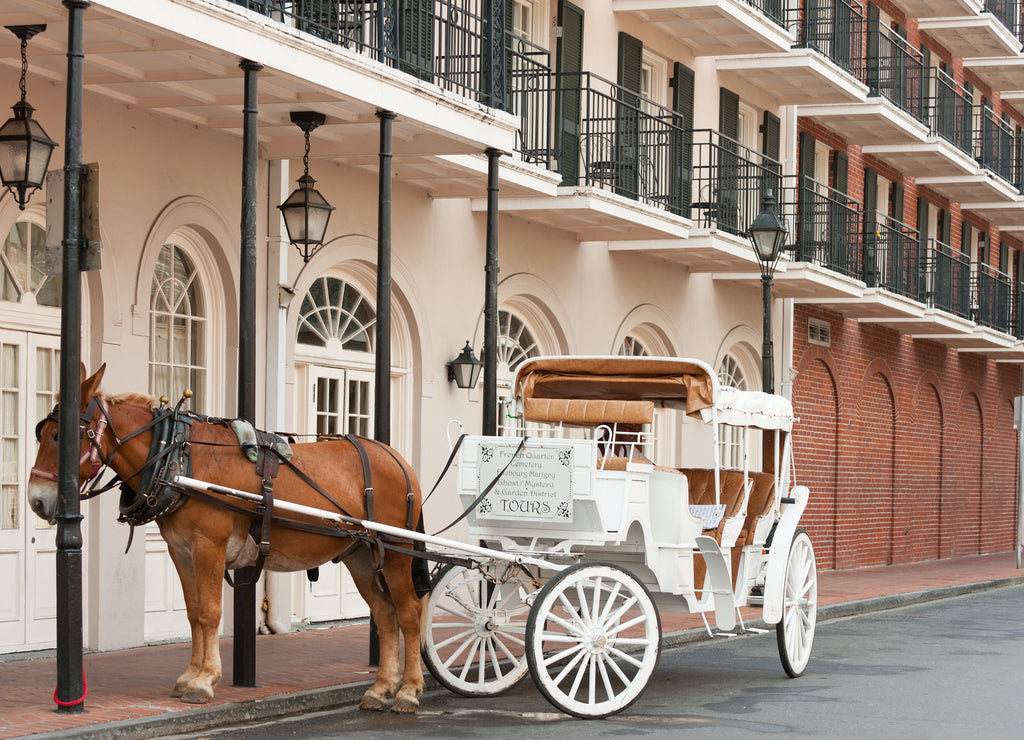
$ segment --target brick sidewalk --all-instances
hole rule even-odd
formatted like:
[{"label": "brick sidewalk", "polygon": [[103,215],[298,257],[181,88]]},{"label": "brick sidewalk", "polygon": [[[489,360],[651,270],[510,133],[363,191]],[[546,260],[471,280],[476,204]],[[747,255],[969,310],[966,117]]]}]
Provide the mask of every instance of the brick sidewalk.
[{"label": "brick sidewalk", "polygon": [[[224,675],[212,703],[203,707],[183,704],[167,694],[189,661],[190,645],[181,643],[86,655],[84,661],[89,694],[82,714],[56,714],[52,699],[57,666],[54,657],[0,662],[0,739],[68,730],[80,735],[107,727],[109,737],[150,737],[174,731],[188,731],[190,721],[198,728],[216,726],[218,714],[222,723],[242,710],[277,697],[277,711],[305,706],[306,694],[335,687],[351,687],[349,702],[361,695],[360,685],[372,679],[373,671],[366,664],[367,625],[361,624],[257,637],[257,689],[231,686],[231,638],[223,639]],[[899,606],[905,600],[883,598],[929,591],[936,596],[950,595],[972,584],[1003,585],[1024,584],[1024,571],[1016,570],[1014,553],[991,555],[907,565],[819,573],[819,608],[826,619],[832,605],[865,603],[870,610]],[[662,613],[663,633],[670,636],[702,626],[699,615]],[[331,702],[337,702],[340,694],[333,694]],[[749,616],[756,619],[756,609]]]}]

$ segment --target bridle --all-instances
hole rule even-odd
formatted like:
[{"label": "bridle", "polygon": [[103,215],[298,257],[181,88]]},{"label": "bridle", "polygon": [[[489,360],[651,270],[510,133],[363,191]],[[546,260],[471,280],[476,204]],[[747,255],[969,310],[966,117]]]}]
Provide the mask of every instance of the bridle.
[{"label": "bridle", "polygon": [[[90,475],[80,486],[80,496],[85,499],[101,491],[93,491],[86,493],[88,487],[108,464],[122,442],[114,431],[110,421],[108,402],[94,395],[81,414],[79,426],[83,437],[88,439],[88,445],[79,460],[79,467],[89,462],[91,469]],[[59,402],[47,416],[38,422],[35,429],[36,442],[41,442],[42,429],[46,422],[51,421],[57,422],[59,415]],[[33,467],[29,474],[55,482],[59,479],[56,473]],[[108,428],[114,440],[114,447],[109,457],[105,455],[102,448],[103,439]]]}]

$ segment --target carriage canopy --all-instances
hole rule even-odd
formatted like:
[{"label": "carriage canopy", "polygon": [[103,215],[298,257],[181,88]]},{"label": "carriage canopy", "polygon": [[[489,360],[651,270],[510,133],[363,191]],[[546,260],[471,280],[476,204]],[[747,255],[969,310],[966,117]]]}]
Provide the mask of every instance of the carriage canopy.
[{"label": "carriage canopy", "polygon": [[531,399],[601,400],[614,401],[647,401],[659,406],[684,410],[689,415],[710,423],[717,417],[719,422],[731,425],[790,431],[793,420],[792,404],[786,398],[761,392],[745,391],[721,385],[712,368],[703,361],[686,358],[614,356],[549,356],[529,359],[518,368],[514,387],[517,395],[525,404]]}]

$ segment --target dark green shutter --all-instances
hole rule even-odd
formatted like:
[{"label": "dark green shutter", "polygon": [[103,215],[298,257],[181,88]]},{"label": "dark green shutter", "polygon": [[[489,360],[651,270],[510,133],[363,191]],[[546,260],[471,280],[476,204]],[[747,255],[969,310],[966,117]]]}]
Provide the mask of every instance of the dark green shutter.
[{"label": "dark green shutter", "polygon": [[618,35],[618,82],[613,172],[615,176],[613,186],[617,194],[636,199],[640,194],[639,164],[640,160],[640,95],[642,84],[642,64],[643,46],[641,41],[621,31]]},{"label": "dark green shutter", "polygon": [[857,213],[854,209],[848,207],[848,200],[844,197],[848,192],[848,179],[849,159],[843,152],[834,151],[831,158],[832,176],[832,187],[835,192],[829,194],[827,231],[829,246],[829,267],[847,274],[856,274],[857,255],[855,249],[858,242],[856,235],[858,230]]},{"label": "dark green shutter", "polygon": [[556,98],[556,119],[558,142],[559,169],[563,185],[575,185],[579,183],[581,103],[582,97],[581,88],[582,54],[584,11],[566,0],[560,0],[558,14],[558,23],[563,31],[556,44],[558,81],[558,94]]},{"label": "dark green shutter", "polygon": [[400,69],[421,79],[429,81],[433,79],[433,63],[434,47],[433,39],[434,23],[434,0],[398,0],[398,32]]},{"label": "dark green shutter", "polygon": [[766,160],[762,163],[765,168],[761,185],[761,195],[763,196],[770,190],[776,199],[778,203],[782,204],[783,196],[781,188],[781,163],[779,162],[781,153],[781,122],[778,116],[766,110],[763,114],[761,127],[762,141],[761,150]]},{"label": "dark green shutter", "polygon": [[880,240],[877,234],[878,226],[877,200],[878,177],[876,172],[869,168],[865,168],[864,185],[864,246],[863,279],[868,287],[878,287],[881,274],[881,266],[878,260],[885,255],[879,254]]},{"label": "dark green shutter", "polygon": [[840,193],[844,194],[848,194],[848,175],[849,161],[848,156],[844,153],[839,151],[835,151],[832,158],[833,174],[833,188]]},{"label": "dark green shutter", "polygon": [[891,218],[898,223],[902,224],[904,212],[905,188],[899,183],[892,183],[890,191],[890,204]]},{"label": "dark green shutter", "polygon": [[673,90],[672,107],[676,115],[673,120],[674,127],[670,141],[670,160],[672,164],[672,174],[670,180],[670,196],[671,210],[678,215],[688,216],[693,197],[692,190],[692,161],[694,109],[695,77],[693,70],[677,61],[674,65],[671,86]]},{"label": "dark green shutter", "polygon": [[868,3],[867,41],[867,81],[870,96],[878,96],[880,89],[880,40],[881,30],[879,8],[872,3]]},{"label": "dark green shutter", "polygon": [[822,258],[818,253],[818,246],[815,242],[815,198],[814,184],[816,139],[809,133],[801,130],[798,137],[798,191],[797,244],[799,261],[810,262],[820,262]]},{"label": "dark green shutter", "polygon": [[721,135],[719,139],[717,195],[718,211],[718,227],[730,233],[739,235],[745,230],[746,224],[739,224],[740,161],[737,141],[739,127],[739,95],[725,88],[720,88],[719,131]]},{"label": "dark green shutter", "polygon": [[[916,224],[918,232],[918,263],[922,268],[922,273],[929,265],[928,232],[929,202],[924,198],[919,196],[916,201]],[[929,289],[928,280],[920,280],[918,299],[930,305],[931,296],[927,292],[935,289],[933,284]],[[940,266],[945,270],[945,260]],[[941,264],[937,262],[934,267],[938,268]]]}]

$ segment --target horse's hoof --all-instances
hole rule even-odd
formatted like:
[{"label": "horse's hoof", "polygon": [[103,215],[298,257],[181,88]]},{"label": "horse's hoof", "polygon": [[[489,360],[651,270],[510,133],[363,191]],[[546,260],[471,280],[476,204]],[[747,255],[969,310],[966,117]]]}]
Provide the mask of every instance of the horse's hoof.
[{"label": "horse's hoof", "polygon": [[185,703],[196,704],[204,704],[209,702],[213,696],[213,692],[210,690],[194,689],[186,689],[181,695],[181,701]]},{"label": "horse's hoof", "polygon": [[387,707],[387,702],[382,698],[367,692],[363,696],[359,706],[360,710],[383,712]]},{"label": "horse's hoof", "polygon": [[185,693],[186,684],[177,684],[172,690],[170,694],[172,698],[179,698]]},{"label": "horse's hoof", "polygon": [[419,705],[419,701],[414,697],[400,694],[395,700],[390,710],[395,713],[415,713]]}]

